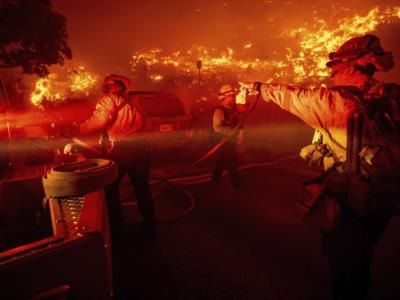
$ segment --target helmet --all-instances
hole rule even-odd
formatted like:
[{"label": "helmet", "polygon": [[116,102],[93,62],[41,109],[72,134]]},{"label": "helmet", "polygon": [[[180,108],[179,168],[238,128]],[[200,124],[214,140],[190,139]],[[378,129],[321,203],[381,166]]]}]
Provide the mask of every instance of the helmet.
[{"label": "helmet", "polygon": [[222,100],[223,99],[227,96],[236,94],[235,93],[235,92],[231,85],[228,84],[224,85],[220,88],[219,93],[218,99]]},{"label": "helmet", "polygon": [[343,63],[349,63],[365,67],[372,64],[376,70],[383,71],[387,71],[393,67],[393,58],[391,52],[385,52],[380,43],[379,38],[374,35],[367,34],[361,37],[355,37],[347,41],[335,52],[330,53],[329,56],[330,61],[326,65],[331,68]]},{"label": "helmet", "polygon": [[110,84],[115,84],[115,83],[123,85],[125,90],[129,89],[130,88],[132,84],[131,80],[124,76],[112,74],[112,75],[107,76],[104,80],[102,85],[102,89],[106,94],[108,87],[106,87]]}]

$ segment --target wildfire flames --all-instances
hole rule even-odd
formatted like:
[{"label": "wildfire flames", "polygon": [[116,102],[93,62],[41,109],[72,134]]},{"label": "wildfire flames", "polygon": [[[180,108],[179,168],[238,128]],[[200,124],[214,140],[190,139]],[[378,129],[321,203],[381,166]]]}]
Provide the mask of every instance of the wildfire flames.
[{"label": "wildfire flames", "polygon": [[295,75],[295,81],[299,82],[306,78],[310,78],[323,79],[329,75],[326,65],[328,60],[327,53],[333,52],[341,45],[350,38],[374,31],[378,25],[391,22],[395,19],[400,18],[400,7],[389,8],[382,11],[377,7],[369,11],[366,16],[356,16],[339,20],[332,30],[324,20],[319,20],[319,29],[316,31],[311,31],[304,28],[300,28],[289,32],[289,36],[293,37],[300,36],[301,40],[299,44],[301,49],[297,56],[289,50],[287,58],[292,64]]},{"label": "wildfire flames", "polygon": [[[189,78],[189,85],[202,80],[220,81],[229,76],[238,80],[261,80],[268,82],[275,80],[293,82],[313,85],[317,82],[324,82],[329,75],[326,66],[329,53],[334,51],[344,42],[350,38],[374,31],[379,25],[387,23],[398,22],[400,15],[400,6],[383,9],[376,7],[363,16],[357,15],[343,18],[331,24],[322,19],[316,19],[315,23],[305,27],[287,30],[281,34],[282,39],[289,38],[293,47],[288,47],[280,53],[273,53],[274,59],[260,59],[251,54],[256,46],[252,41],[244,41],[241,47],[236,49],[229,47],[223,50],[196,45],[185,51],[179,51],[168,53],[160,48],[137,52],[132,55],[129,65],[133,75],[148,79],[154,83],[166,81],[170,78]],[[97,77],[91,74],[82,66],[68,71],[67,79],[62,82],[57,74],[52,74],[46,78],[37,80],[35,89],[31,96],[31,100],[34,105],[43,106],[43,103],[62,101],[76,93],[88,93],[97,84]]]},{"label": "wildfire flames", "polygon": [[58,101],[62,99],[64,99],[64,94],[59,92],[55,92],[56,88],[54,85],[55,80],[58,76],[55,74],[50,74],[45,78],[41,78],[36,81],[35,88],[31,96],[31,102],[36,106],[41,106],[43,101]]},{"label": "wildfire flames", "polygon": [[70,88],[72,92],[83,92],[88,93],[91,88],[94,87],[97,81],[97,77],[87,72],[83,66],[81,66],[77,69],[74,69],[69,72],[69,76],[70,80],[71,83]]},{"label": "wildfire flames", "polygon": [[[159,48],[150,50],[146,52],[138,52],[133,55],[130,63],[132,72],[139,72],[144,70],[149,73],[149,77],[155,80],[160,80],[163,76],[159,74],[165,71],[170,71],[172,66],[178,75],[190,74],[197,70],[196,62],[201,60],[201,71],[204,76],[209,76],[213,75],[218,77],[218,73],[223,73],[227,71],[235,73],[239,73],[254,70],[267,70],[271,72],[275,69],[283,68],[287,66],[285,62],[274,60],[263,60],[258,59],[246,60],[236,58],[234,49],[229,47],[222,51],[214,48],[208,48],[196,45],[184,52],[178,51],[171,54],[164,54],[163,50]],[[252,48],[252,43],[243,44],[243,51]],[[152,73],[158,73],[154,76]],[[277,77],[280,74],[276,73]]]},{"label": "wildfire flames", "polygon": [[34,90],[31,96],[31,100],[32,104],[39,107],[43,107],[47,103],[55,103],[63,101],[68,97],[72,97],[85,95],[87,96],[92,88],[97,84],[97,76],[90,73],[82,66],[77,67],[79,68],[71,68],[67,70],[67,75],[65,80],[62,80],[58,74],[52,73],[45,78],[41,78],[36,81]]},{"label": "wildfire flames", "polygon": [[[338,20],[336,24],[329,25],[326,21],[320,19],[313,25],[312,29],[300,28],[286,31],[283,36],[289,37],[298,42],[297,49],[287,48],[287,53],[283,56],[287,59],[263,60],[258,58],[252,59],[241,59],[234,53],[246,51],[254,47],[252,42],[245,42],[239,52],[228,46],[223,52],[213,48],[211,49],[201,46],[194,46],[186,51],[178,51],[168,55],[161,49],[152,49],[145,52],[138,52],[133,55],[130,63],[132,72],[137,72],[141,70],[149,73],[149,78],[160,78],[162,71],[172,67],[180,74],[196,74],[196,61],[201,60],[202,64],[202,75],[207,76],[213,76],[217,78],[222,73],[227,71],[237,74],[238,78],[251,76],[256,73],[265,81],[269,82],[276,79],[293,81],[298,83],[323,81],[328,75],[328,71],[326,67],[327,54],[334,51],[344,42],[350,38],[374,31],[378,25],[395,21],[400,18],[400,7],[392,7],[383,10],[376,6],[364,16],[353,16]],[[157,73],[157,77],[153,73]]]}]

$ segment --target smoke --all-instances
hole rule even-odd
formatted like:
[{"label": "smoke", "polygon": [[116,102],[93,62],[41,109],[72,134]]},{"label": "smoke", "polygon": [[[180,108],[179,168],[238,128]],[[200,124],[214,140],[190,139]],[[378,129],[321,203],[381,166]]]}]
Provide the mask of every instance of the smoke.
[{"label": "smoke", "polygon": [[399,46],[400,28],[400,23],[395,24],[388,24],[382,25],[377,28],[376,34],[381,38],[381,42],[382,46],[385,50],[392,51],[394,57],[395,63],[395,67],[388,72],[384,73],[377,73],[376,78],[387,82],[395,82],[400,83],[400,50]]}]

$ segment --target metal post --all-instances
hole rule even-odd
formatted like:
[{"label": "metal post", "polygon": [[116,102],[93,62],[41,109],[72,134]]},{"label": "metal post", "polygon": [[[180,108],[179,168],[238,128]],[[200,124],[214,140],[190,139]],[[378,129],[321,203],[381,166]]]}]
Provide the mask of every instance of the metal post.
[{"label": "metal post", "polygon": [[[8,112],[11,108],[11,105],[7,92],[4,82],[4,81],[1,75],[0,76],[0,81],[2,89],[2,92],[7,105],[6,115],[7,117]],[[11,142],[12,137],[11,134],[10,122],[9,122],[8,118],[5,119],[7,120],[6,122],[8,137],[9,142]]]},{"label": "metal post", "polygon": [[199,60],[196,62],[196,66],[198,70],[198,80],[200,86],[201,84],[201,74],[202,62],[203,61]]},{"label": "metal post", "polygon": [[7,105],[7,106],[10,110],[11,107],[11,104],[9,100],[9,99],[5,86],[4,81],[1,75],[0,76],[0,81],[2,88],[3,94],[5,98]]}]

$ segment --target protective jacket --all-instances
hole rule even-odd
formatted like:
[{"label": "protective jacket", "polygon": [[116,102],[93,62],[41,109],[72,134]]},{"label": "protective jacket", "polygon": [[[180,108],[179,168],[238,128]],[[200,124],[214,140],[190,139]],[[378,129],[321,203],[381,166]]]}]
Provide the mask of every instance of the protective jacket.
[{"label": "protective jacket", "polygon": [[239,123],[239,119],[238,112],[233,108],[221,105],[217,107],[214,111],[213,116],[213,131],[222,135],[229,135],[232,131]]},{"label": "protective jacket", "polygon": [[[331,156],[326,156],[324,160],[324,169],[327,170],[336,162],[344,163],[346,159],[347,131],[348,118],[358,112],[363,112],[365,107],[359,102],[374,98],[390,97],[392,101],[393,105],[390,118],[396,122],[399,116],[399,108],[400,98],[398,94],[400,89],[399,85],[391,84],[385,85],[376,83],[372,86],[362,90],[358,88],[350,86],[342,86],[331,88],[302,88],[298,86],[290,85],[285,85],[263,84],[261,87],[261,93],[264,100],[273,102],[298,117],[311,127],[319,131],[323,136],[324,143],[332,154]],[[361,98],[360,99],[360,95],[365,95]],[[381,88],[377,88],[380,84]]]},{"label": "protective jacket", "polygon": [[103,130],[107,131],[109,137],[112,142],[120,142],[118,141],[133,139],[135,134],[139,131],[143,124],[143,118],[136,108],[130,105],[126,97],[115,95],[105,95],[98,100],[95,110],[90,118],[89,118],[81,124],[79,129],[82,134],[88,134],[102,132]]},{"label": "protective jacket", "polygon": [[331,61],[326,65],[331,68],[331,82],[347,85],[330,88],[321,88],[305,89],[297,86],[262,84],[256,83],[253,89],[260,90],[264,100],[273,102],[298,117],[322,135],[322,146],[316,138],[320,153],[326,150],[332,155],[323,155],[325,173],[304,183],[304,189],[297,201],[303,210],[304,222],[313,226],[321,232],[323,252],[327,254],[331,272],[332,299],[367,299],[368,289],[370,281],[370,267],[374,246],[381,236],[398,206],[398,195],[400,191],[400,149],[399,120],[400,86],[395,84],[386,84],[375,81],[372,77],[376,71],[387,71],[394,66],[392,54],[383,50],[378,37],[371,35],[353,38],[346,42],[335,52],[329,55]]}]

